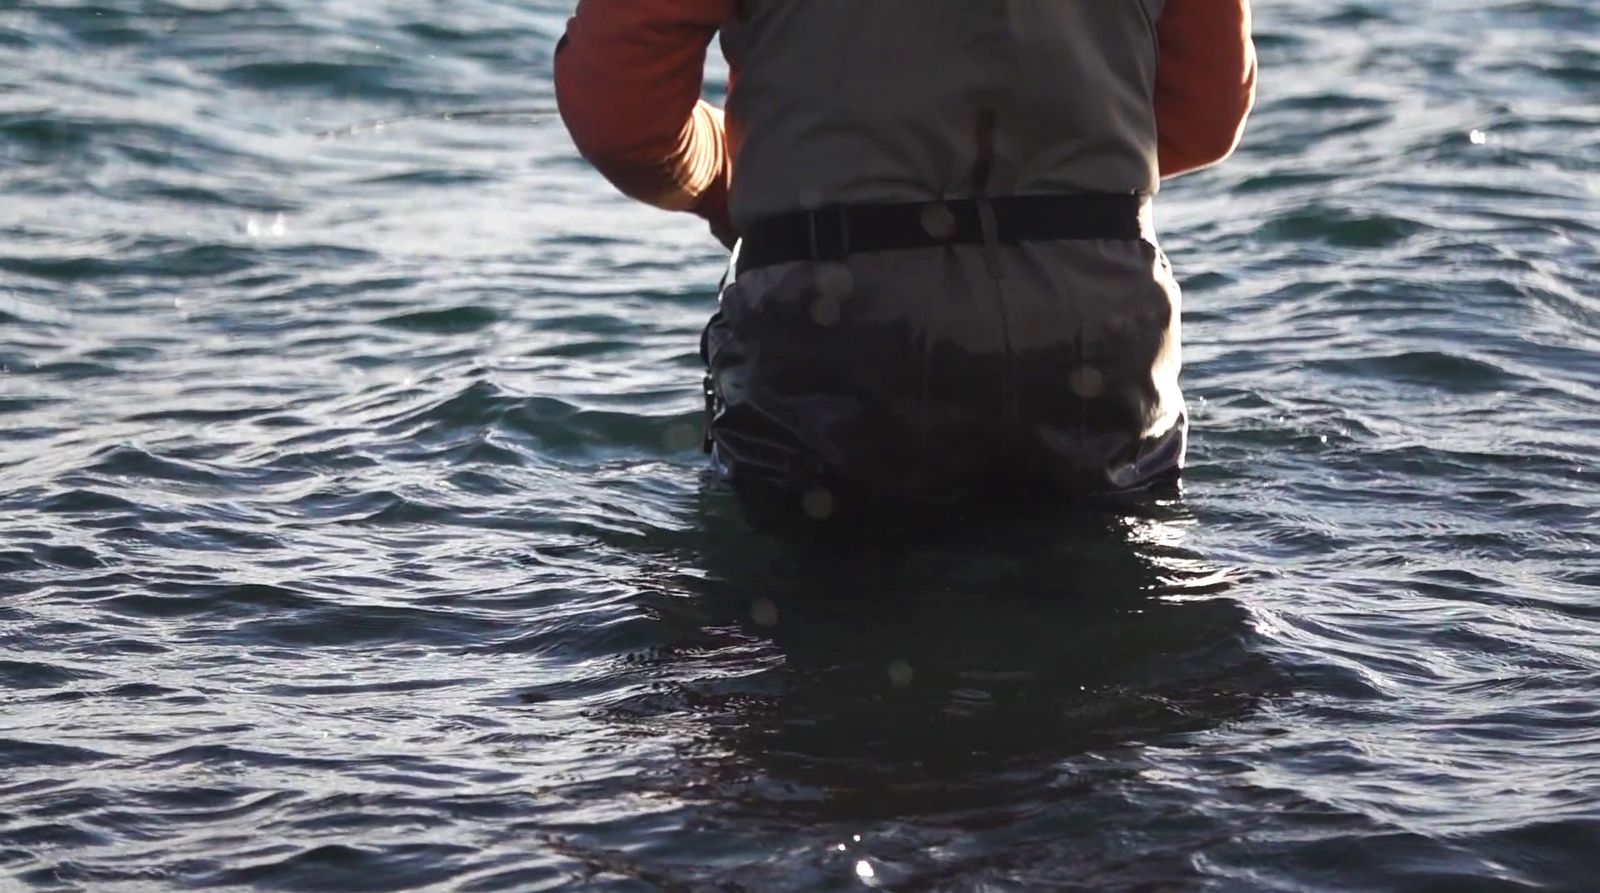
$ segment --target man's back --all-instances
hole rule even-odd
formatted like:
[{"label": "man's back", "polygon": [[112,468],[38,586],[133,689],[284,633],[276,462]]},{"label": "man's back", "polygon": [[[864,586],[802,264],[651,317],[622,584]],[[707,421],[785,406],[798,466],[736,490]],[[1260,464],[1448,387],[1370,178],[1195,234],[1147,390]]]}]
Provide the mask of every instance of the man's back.
[{"label": "man's back", "polygon": [[[1213,162],[1231,151],[1254,93],[1246,0],[701,0],[668,5],[584,0],[557,70],[563,111],[584,154],[630,196],[705,216],[725,242],[741,237],[734,273],[705,339],[717,459],[732,478],[939,502],[981,494],[998,480],[1079,492],[1142,486],[1180,467],[1186,433],[1179,372],[1179,291],[1156,241],[1148,203],[1162,177]],[[704,45],[720,30],[732,70],[728,117],[697,99]],[[596,117],[592,93],[609,93],[623,103],[621,120]]]},{"label": "man's back", "polygon": [[728,108],[737,147],[733,215],[737,224],[806,206],[920,201],[953,197],[1071,192],[1153,193],[1158,186],[1155,113],[1151,99],[1156,76],[1155,0],[982,3],[910,0],[751,0],[742,16],[723,30],[723,48],[738,77]]},{"label": "man's back", "polygon": [[[857,109],[855,121],[904,135],[911,148],[896,153],[905,168],[893,178],[932,189],[950,178],[919,163],[917,139],[963,133],[978,89],[957,79],[990,78],[982,88],[1004,100],[1014,125],[1031,118],[1029,133],[1055,140],[1053,147],[1007,146],[1006,159],[1059,152],[1124,157],[1133,144],[1143,153],[1153,113],[1159,177],[1178,175],[1225,159],[1238,139],[1254,97],[1255,61],[1247,0],[590,0],[582,0],[557,53],[556,80],[562,114],[581,152],[628,195],[669,210],[689,210],[709,219],[720,238],[730,245],[738,233],[728,221],[728,194],[741,144],[751,137],[739,114],[757,114],[770,103],[797,103],[802,118]],[[722,31],[733,63],[729,94],[733,120],[699,99],[706,46]],[[1060,185],[1105,191],[1155,191],[1147,169],[1123,161],[1100,183],[1072,171]],[[806,151],[811,140],[838,139],[837,135],[790,127],[783,130]],[[752,178],[779,177],[786,164],[774,163],[739,172]],[[1021,171],[1016,186],[1032,192],[1036,171]],[[737,191],[776,194],[753,180]],[[982,26],[962,31],[975,18]]]}]

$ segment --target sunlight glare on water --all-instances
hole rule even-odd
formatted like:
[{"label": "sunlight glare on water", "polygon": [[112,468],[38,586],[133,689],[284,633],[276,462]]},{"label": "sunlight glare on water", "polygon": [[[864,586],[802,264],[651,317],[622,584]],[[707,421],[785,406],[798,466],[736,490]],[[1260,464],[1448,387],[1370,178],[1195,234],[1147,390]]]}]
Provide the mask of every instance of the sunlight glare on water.
[{"label": "sunlight glare on water", "polygon": [[[549,68],[571,1],[0,3],[0,887],[36,890],[907,890],[1586,890],[1600,873],[1600,449],[1599,9],[1590,0],[1258,1],[1261,99],[1242,150],[1227,166],[1168,184],[1157,203],[1162,239],[1184,288],[1185,382],[1195,429],[1183,495],[1049,517],[1003,517],[923,542],[784,543],[752,532],[700,453],[699,337],[728,258],[697,222],[630,204],[578,159],[554,115]],[[820,521],[835,516],[834,494],[816,491],[799,508]],[[1063,382],[1088,394],[1104,383],[1086,366]],[[722,98],[727,69],[713,59],[707,95]],[[836,277],[827,298],[868,300]]]}]

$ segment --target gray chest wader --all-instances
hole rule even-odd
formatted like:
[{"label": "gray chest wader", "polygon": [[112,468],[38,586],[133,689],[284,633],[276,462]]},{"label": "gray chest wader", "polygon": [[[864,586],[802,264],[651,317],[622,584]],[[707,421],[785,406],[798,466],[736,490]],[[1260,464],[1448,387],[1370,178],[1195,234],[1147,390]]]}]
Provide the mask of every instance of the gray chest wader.
[{"label": "gray chest wader", "polygon": [[723,51],[740,72],[727,112],[741,128],[730,207],[742,240],[701,345],[707,369],[708,450],[736,486],[924,505],[958,503],[1007,491],[1073,495],[1137,489],[1177,475],[1187,432],[1179,373],[1179,291],[1155,239],[1149,204],[1158,187],[1153,99],[1160,0],[745,0],[723,33]]}]

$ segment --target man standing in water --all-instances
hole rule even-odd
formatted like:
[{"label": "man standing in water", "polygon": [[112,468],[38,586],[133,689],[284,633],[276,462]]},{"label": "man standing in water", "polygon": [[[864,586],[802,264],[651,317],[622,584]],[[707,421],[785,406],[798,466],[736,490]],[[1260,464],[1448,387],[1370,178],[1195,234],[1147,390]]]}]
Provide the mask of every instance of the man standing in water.
[{"label": "man standing in water", "polygon": [[[1013,489],[1087,494],[1140,488],[1178,475],[1188,427],[1179,386],[1179,291],[1152,228],[1151,200],[1163,179],[1216,163],[1232,152],[1253,102],[1256,72],[1248,0],[581,0],[555,55],[560,111],[582,154],[622,192],[657,207],[697,213],[736,254],[704,342],[715,461],[738,486],[944,504]],[[699,99],[707,45],[719,31],[731,69],[727,113]]]}]

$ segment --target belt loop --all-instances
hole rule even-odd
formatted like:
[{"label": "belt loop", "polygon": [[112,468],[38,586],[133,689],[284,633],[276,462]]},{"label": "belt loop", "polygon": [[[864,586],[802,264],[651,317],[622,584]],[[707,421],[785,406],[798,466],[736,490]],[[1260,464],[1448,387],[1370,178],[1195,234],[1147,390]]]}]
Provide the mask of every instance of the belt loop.
[{"label": "belt loop", "polygon": [[847,259],[850,252],[849,209],[842,206],[831,209],[834,227],[819,227],[819,218],[825,211],[806,211],[808,244],[810,259],[816,261],[834,261],[841,262]]},{"label": "belt loop", "polygon": [[1005,278],[1003,262],[1000,251],[998,223],[993,205],[988,197],[980,195],[974,199],[978,215],[983,243],[983,253],[991,276],[997,280]]}]

